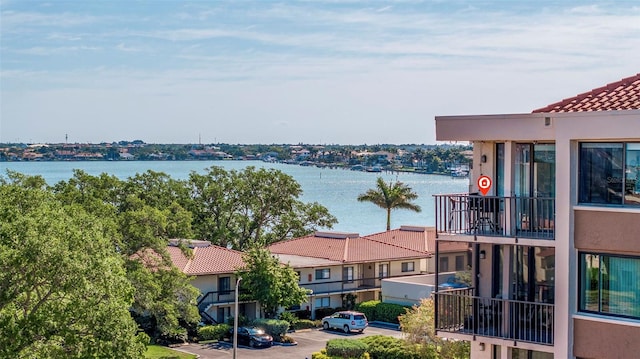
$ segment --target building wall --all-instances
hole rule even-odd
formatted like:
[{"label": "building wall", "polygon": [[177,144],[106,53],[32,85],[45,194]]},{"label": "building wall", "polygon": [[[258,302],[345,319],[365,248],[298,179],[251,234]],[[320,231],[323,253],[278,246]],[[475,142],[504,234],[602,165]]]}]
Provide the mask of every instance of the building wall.
[{"label": "building wall", "polygon": [[575,248],[582,250],[587,250],[599,252],[611,252],[636,255],[640,254],[640,211],[630,212],[621,212],[619,208],[615,212],[595,209],[575,210]]},{"label": "building wall", "polygon": [[608,321],[603,321],[583,319],[574,319],[574,355],[579,358],[630,358],[640,356],[640,323],[629,323],[621,322],[618,324]]}]

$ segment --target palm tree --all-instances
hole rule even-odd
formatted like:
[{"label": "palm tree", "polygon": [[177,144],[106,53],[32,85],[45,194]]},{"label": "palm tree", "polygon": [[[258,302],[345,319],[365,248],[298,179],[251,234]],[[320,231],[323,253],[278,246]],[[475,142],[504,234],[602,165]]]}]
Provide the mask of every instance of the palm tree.
[{"label": "palm tree", "polygon": [[370,189],[366,192],[358,196],[358,201],[363,202],[370,202],[382,208],[387,210],[387,230],[390,230],[391,225],[390,218],[392,209],[408,209],[417,212],[421,212],[421,207],[411,202],[419,197],[410,187],[409,187],[401,182],[390,183],[387,185],[381,177],[378,177],[376,184],[376,189]]}]

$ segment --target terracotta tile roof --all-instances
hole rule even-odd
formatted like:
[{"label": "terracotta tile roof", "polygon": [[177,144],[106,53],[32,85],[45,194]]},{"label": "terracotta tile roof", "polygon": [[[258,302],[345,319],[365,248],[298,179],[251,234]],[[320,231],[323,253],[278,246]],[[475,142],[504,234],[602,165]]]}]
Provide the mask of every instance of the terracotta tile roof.
[{"label": "terracotta tile roof", "polygon": [[311,235],[275,243],[268,247],[271,253],[302,256],[320,258],[345,263],[373,261],[409,258],[423,258],[428,256],[428,252],[403,247],[398,245],[386,243],[379,241],[373,240],[367,237],[361,237],[356,233],[350,235],[343,233],[336,233],[333,237],[331,232],[318,232]]},{"label": "terracotta tile roof", "polygon": [[192,258],[186,258],[179,247],[169,246],[168,249],[171,259],[175,266],[182,270],[185,274],[192,275],[202,275],[224,273],[233,273],[239,268],[243,267],[244,263],[242,259],[242,252],[237,251],[214,245],[204,247],[196,247],[192,249],[193,253]]},{"label": "terracotta tile roof", "polygon": [[402,226],[398,229],[394,229],[389,231],[368,235],[366,237],[373,240],[381,242],[395,245],[414,250],[432,253],[435,253],[435,227],[409,226]]},{"label": "terracotta tile roof", "polygon": [[627,110],[635,110],[640,109],[640,73],[635,75],[590,91],[561,101],[539,109],[534,110],[533,113],[573,112],[596,111]]},{"label": "terracotta tile roof", "polygon": [[[435,248],[436,234],[435,227],[409,226],[401,226],[401,228],[365,236],[373,240],[391,244],[411,249],[430,253],[435,256]],[[439,247],[439,252],[457,252],[466,251],[468,247],[467,243],[461,242],[451,242],[441,241]]]}]

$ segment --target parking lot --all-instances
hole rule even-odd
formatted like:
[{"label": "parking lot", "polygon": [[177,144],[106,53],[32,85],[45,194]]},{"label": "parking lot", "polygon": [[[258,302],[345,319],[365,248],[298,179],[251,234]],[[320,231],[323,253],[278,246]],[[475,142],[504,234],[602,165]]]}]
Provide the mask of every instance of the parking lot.
[{"label": "parking lot", "polygon": [[[394,329],[390,329],[372,325],[367,328],[363,333],[355,333],[347,334],[340,331],[332,330],[326,331],[321,329],[305,330],[289,334],[298,344],[294,346],[289,346],[275,345],[269,348],[264,348],[258,349],[246,347],[238,347],[237,358],[244,359],[256,358],[265,359],[276,359],[289,358],[310,359],[313,352],[317,352],[324,348],[328,340],[338,338],[347,338],[354,339],[374,335],[381,335],[397,337],[401,337],[402,333],[398,330]],[[233,352],[231,343],[225,342],[223,343],[199,344],[190,344],[179,348],[179,350],[199,355],[200,359],[228,358],[232,358]]]}]

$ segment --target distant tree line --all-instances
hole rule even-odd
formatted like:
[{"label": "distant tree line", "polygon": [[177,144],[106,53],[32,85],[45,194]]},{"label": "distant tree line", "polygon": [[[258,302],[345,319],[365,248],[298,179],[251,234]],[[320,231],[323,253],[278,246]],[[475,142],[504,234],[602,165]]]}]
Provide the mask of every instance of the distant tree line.
[{"label": "distant tree line", "polygon": [[[438,145],[422,145],[412,144],[396,145],[392,144],[366,145],[258,144],[149,144],[137,140],[132,142],[125,141],[95,144],[50,144],[41,146],[21,144],[0,144],[0,161],[31,160],[139,160],[149,161],[158,160],[233,159],[238,160],[254,159],[261,160],[266,159],[295,163],[306,162],[318,165],[349,168],[358,165],[367,166],[378,166],[387,170],[410,170],[428,173],[443,173],[453,166],[466,165],[470,163],[471,146],[442,144]],[[35,156],[25,156],[26,152]],[[77,154],[87,155],[82,157]]]}]

